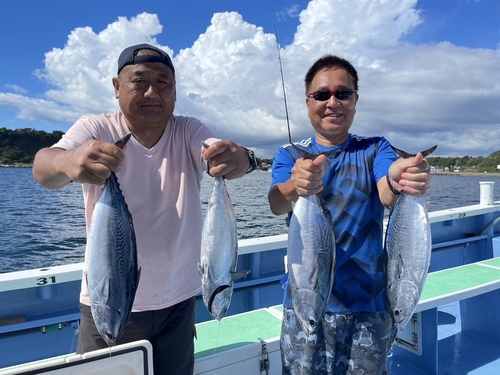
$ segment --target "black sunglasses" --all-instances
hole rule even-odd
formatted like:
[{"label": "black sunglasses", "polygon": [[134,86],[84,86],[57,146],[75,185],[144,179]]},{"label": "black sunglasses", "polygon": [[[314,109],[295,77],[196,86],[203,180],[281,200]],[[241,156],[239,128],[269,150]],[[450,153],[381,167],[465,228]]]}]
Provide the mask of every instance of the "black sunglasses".
[{"label": "black sunglasses", "polygon": [[350,98],[353,94],[357,92],[357,90],[347,89],[339,89],[331,91],[327,90],[321,90],[310,93],[307,95],[309,98],[313,98],[318,101],[326,101],[330,99],[332,95],[338,100],[346,100]]}]

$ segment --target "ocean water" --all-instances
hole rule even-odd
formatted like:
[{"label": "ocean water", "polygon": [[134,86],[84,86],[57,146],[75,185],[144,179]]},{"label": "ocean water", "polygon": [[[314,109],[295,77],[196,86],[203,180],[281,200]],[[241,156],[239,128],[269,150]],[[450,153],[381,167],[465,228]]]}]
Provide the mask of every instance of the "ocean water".
[{"label": "ocean water", "polygon": [[[33,180],[31,168],[0,168],[0,273],[74,263],[83,261],[85,242],[85,227],[82,192],[80,184],[71,184],[64,189],[53,191],[44,189]],[[240,179],[227,181],[228,190],[232,199],[237,220],[239,239],[285,234],[287,230],[284,216],[275,217],[268,208],[267,195],[271,180],[271,172],[256,171]],[[494,200],[500,200],[500,177],[486,176],[447,176],[435,175],[432,179],[432,186],[426,198],[429,211],[433,211],[479,203],[480,195],[479,181],[494,181]],[[201,205],[206,206],[212,190],[213,180],[208,176],[202,180]]]}]

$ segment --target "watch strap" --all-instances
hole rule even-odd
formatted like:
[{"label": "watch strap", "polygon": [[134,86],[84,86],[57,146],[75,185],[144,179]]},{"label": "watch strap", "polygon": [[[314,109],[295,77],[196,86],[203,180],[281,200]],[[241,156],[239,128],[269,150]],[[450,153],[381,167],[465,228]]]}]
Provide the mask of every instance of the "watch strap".
[{"label": "watch strap", "polygon": [[241,148],[247,152],[250,164],[248,169],[246,172],[246,174],[250,173],[255,170],[257,169],[257,161],[254,153],[253,150],[247,148],[242,146],[240,146]]}]

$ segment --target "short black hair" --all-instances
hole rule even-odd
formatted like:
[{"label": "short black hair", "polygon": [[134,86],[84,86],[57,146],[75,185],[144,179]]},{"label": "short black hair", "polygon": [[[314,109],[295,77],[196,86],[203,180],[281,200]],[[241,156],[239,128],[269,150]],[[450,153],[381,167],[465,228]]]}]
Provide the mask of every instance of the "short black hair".
[{"label": "short black hair", "polygon": [[310,68],[307,73],[305,77],[305,82],[306,96],[309,92],[312,81],[314,77],[320,70],[334,68],[343,69],[348,73],[352,80],[354,84],[354,89],[358,91],[358,75],[356,70],[353,66],[349,61],[345,59],[335,55],[327,54],[318,59]]}]

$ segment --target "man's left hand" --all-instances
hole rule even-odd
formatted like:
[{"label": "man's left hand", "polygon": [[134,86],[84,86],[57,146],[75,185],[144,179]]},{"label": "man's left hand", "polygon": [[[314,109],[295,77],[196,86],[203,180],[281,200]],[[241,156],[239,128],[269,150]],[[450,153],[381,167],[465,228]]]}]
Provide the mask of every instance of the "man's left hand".
[{"label": "man's left hand", "polygon": [[202,154],[204,159],[208,162],[209,174],[214,177],[218,177],[223,176],[229,180],[244,176],[250,167],[250,163],[247,151],[232,141],[228,140],[221,140],[212,144],[207,148],[202,148]]}]

